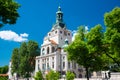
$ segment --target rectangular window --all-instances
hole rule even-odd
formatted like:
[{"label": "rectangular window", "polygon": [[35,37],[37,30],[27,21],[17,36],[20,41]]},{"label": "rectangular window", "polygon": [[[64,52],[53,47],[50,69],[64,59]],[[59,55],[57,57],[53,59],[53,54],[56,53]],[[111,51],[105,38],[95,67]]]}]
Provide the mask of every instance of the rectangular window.
[{"label": "rectangular window", "polygon": [[74,69],[76,69],[76,63],[74,61]]},{"label": "rectangular window", "polygon": [[40,70],[40,67],[38,63],[38,70]]},{"label": "rectangular window", "polygon": [[63,69],[65,69],[65,62],[63,62]]},{"label": "rectangular window", "polygon": [[47,69],[49,69],[49,63],[47,63]]},{"label": "rectangular window", "polygon": [[54,57],[52,57],[53,62],[54,61]]},{"label": "rectangular window", "polygon": [[68,69],[70,69],[70,62],[68,62]]},{"label": "rectangular window", "polygon": [[52,68],[54,68],[54,62],[52,62]]}]

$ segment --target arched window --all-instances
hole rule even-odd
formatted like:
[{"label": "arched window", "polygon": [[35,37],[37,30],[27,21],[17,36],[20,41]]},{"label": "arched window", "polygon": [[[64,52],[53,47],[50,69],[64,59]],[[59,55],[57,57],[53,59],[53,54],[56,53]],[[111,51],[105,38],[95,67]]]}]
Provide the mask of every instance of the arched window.
[{"label": "arched window", "polygon": [[52,53],[55,52],[55,49],[56,48],[52,47]]},{"label": "arched window", "polygon": [[47,54],[49,54],[49,47],[47,47]]},{"label": "arched window", "polygon": [[45,53],[45,49],[43,47],[42,51],[42,55],[46,54]]}]

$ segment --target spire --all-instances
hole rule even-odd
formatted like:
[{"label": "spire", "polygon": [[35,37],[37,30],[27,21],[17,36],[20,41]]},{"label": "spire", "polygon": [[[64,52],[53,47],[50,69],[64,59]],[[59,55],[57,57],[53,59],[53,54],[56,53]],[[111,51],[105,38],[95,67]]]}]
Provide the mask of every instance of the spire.
[{"label": "spire", "polygon": [[56,23],[62,23],[63,21],[63,12],[61,11],[61,7],[59,5],[58,10],[56,13]]},{"label": "spire", "polygon": [[56,13],[56,23],[54,24],[52,29],[61,28],[65,28],[66,30],[66,26],[64,22],[63,21],[63,12],[61,11],[61,7],[59,5],[58,10]]}]

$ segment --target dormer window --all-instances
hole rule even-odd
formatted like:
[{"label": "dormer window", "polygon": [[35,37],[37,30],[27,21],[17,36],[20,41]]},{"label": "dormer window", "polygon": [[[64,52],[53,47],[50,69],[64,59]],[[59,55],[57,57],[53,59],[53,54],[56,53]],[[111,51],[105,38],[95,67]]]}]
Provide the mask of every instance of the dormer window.
[{"label": "dormer window", "polygon": [[57,34],[57,31],[55,31],[55,34]]}]

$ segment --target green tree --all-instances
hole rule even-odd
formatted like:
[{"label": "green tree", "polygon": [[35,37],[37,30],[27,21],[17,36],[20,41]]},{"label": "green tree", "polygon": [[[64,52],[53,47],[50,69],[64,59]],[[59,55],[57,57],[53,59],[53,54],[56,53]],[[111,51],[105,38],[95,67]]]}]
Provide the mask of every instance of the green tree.
[{"label": "green tree", "polygon": [[36,71],[36,74],[34,78],[36,80],[43,80],[43,76],[41,72],[42,71],[38,71],[37,73]]},{"label": "green tree", "polygon": [[50,70],[46,76],[46,80],[58,80],[60,76],[59,73],[52,70]]},{"label": "green tree", "polygon": [[66,76],[66,80],[74,80],[75,76],[75,74],[69,71],[67,71]]},{"label": "green tree", "polygon": [[80,65],[84,66],[84,67],[86,70],[86,74],[87,80],[89,80],[89,69],[92,69],[96,71],[101,70],[102,66],[101,68],[102,65],[101,65],[103,62],[101,57],[102,53],[101,55],[102,38],[103,36],[102,29],[101,25],[96,25],[95,27],[90,30],[90,32],[86,32],[84,26],[79,27],[79,28],[75,37],[75,39],[66,49],[66,50],[68,53],[68,58],[69,60],[73,60],[74,61]]},{"label": "green tree", "polygon": [[0,67],[0,74],[6,74],[8,71],[8,66],[6,65],[7,66]]},{"label": "green tree", "polygon": [[19,66],[19,61],[20,63],[19,56],[19,48],[14,48],[13,53],[12,51],[12,56],[11,60],[12,64],[12,73],[13,73],[17,72],[18,74]]},{"label": "green tree", "polygon": [[17,10],[20,6],[18,3],[13,0],[0,0],[0,27],[1,27],[5,24],[15,24],[17,19],[19,16],[18,12],[17,11]]},{"label": "green tree", "polygon": [[[15,67],[15,71],[14,70],[13,68],[12,71],[17,72],[20,76],[27,78],[28,78],[32,75],[29,75],[34,71],[35,67],[34,64],[35,66],[35,57],[38,55],[39,51],[38,53],[39,48],[38,43],[34,41],[27,41],[29,42],[25,42],[21,43],[21,45],[19,49],[17,50],[19,51],[14,52],[13,50],[13,56],[15,52],[16,53],[18,54],[14,55],[17,57],[12,57],[12,60],[16,60],[15,64],[12,64],[13,67]],[[16,67],[17,65],[18,67],[17,69]]]},{"label": "green tree", "polygon": [[112,11],[105,13],[104,18],[104,22],[106,26],[106,31],[104,35],[105,35],[104,40],[105,41],[104,44],[104,48],[105,50],[104,51],[107,56],[111,59],[112,59],[112,63],[114,64],[115,62],[119,67],[120,65],[120,8],[118,7],[114,8]]}]

